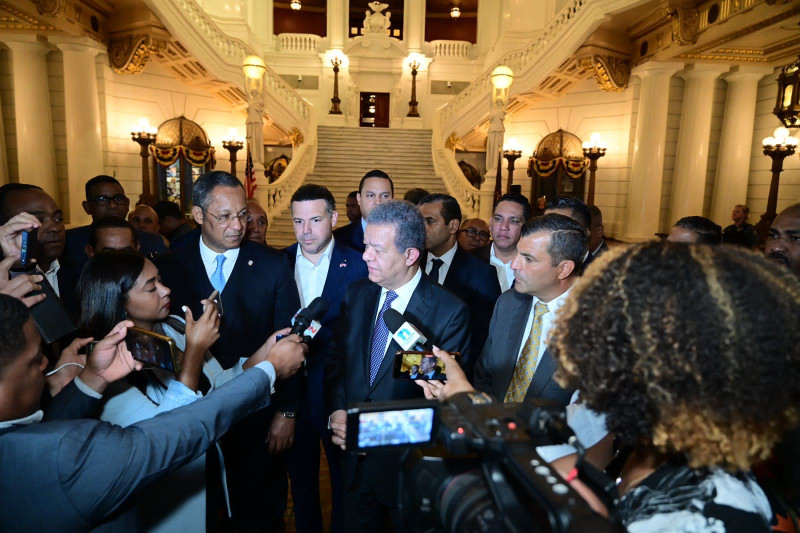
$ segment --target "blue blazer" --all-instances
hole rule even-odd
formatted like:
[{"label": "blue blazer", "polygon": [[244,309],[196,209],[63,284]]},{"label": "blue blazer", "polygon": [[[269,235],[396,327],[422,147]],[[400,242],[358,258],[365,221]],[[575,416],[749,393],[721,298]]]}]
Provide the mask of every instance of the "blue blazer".
[{"label": "blue blazer", "polygon": [[364,231],[361,223],[361,219],[356,221],[338,229],[334,230],[333,235],[336,240],[362,253],[364,252],[365,248],[363,240],[364,238]]}]

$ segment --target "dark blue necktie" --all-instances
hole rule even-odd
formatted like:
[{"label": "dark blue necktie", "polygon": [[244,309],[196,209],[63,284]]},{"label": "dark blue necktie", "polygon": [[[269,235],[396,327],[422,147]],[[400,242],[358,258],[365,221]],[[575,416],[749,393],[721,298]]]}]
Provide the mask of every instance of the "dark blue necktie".
[{"label": "dark blue necktie", "polygon": [[384,314],[391,304],[398,296],[393,290],[386,293],[385,301],[381,309],[374,327],[371,349],[370,368],[370,377],[369,384],[372,385],[385,355],[386,345],[389,335],[389,331],[383,319]]}]

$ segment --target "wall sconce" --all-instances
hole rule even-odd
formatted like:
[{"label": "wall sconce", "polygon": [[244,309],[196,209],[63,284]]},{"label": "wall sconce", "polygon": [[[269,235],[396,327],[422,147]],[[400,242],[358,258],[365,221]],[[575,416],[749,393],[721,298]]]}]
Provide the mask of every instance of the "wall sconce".
[{"label": "wall sconce", "polygon": [[766,212],[761,217],[760,221],[754,226],[759,236],[759,243],[765,243],[771,225],[777,215],[777,203],[780,175],[783,169],[783,162],[785,158],[793,155],[798,144],[798,139],[789,135],[789,131],[784,127],[779,127],[774,131],[773,136],[762,139],[763,153],[772,159],[772,177],[770,185]]},{"label": "wall sconce", "polygon": [[140,156],[142,159],[142,193],[139,198],[139,203],[143,203],[153,206],[157,200],[151,191],[151,178],[148,166],[149,152],[149,146],[156,140],[157,128],[150,126],[146,117],[139,120],[138,130],[131,131],[131,139],[140,146]]},{"label": "wall sconce", "polygon": [[590,135],[590,140],[582,143],[584,156],[590,160],[589,169],[589,182],[586,205],[594,205],[595,187],[595,179],[597,167],[597,160],[605,155],[607,148],[603,142],[599,133],[595,132]]}]

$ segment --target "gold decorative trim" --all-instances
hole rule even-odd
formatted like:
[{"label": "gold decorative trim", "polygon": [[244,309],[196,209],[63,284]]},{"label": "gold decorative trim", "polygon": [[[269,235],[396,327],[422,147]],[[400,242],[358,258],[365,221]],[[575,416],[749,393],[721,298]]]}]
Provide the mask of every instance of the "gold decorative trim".
[{"label": "gold decorative trim", "polygon": [[671,0],[666,0],[663,8],[665,15],[671,19],[672,23],[672,40],[679,45],[683,45],[694,44],[698,38],[698,32],[700,25],[700,20],[698,10],[693,6],[691,2],[684,0],[679,1]]},{"label": "gold decorative trim", "polygon": [[726,43],[760,30],[769,27],[800,13],[800,6],[798,6],[741,29],[741,30],[728,34],[720,38],[695,48],[678,57],[698,57],[698,54],[720,47]]},{"label": "gold decorative trim", "polygon": [[581,60],[580,66],[586,70],[591,70],[600,89],[609,92],[623,92],[627,87],[631,71],[630,60],[611,55],[594,55]]},{"label": "gold decorative trim", "polygon": [[4,2],[0,2],[0,10],[5,11],[8,15],[0,14],[0,30],[14,30],[37,31],[52,31],[56,30],[55,26],[50,25],[36,19],[8,4]]},{"label": "gold decorative trim", "polygon": [[33,0],[37,7],[39,14],[56,18],[62,16],[65,10],[65,0]]},{"label": "gold decorative trim", "polygon": [[162,52],[166,47],[166,42],[154,39],[147,35],[129,35],[125,37],[112,39],[109,46],[109,57],[110,63],[114,71],[120,74],[138,74],[142,72],[148,61],[151,55],[156,55]]},{"label": "gold decorative trim", "polygon": [[455,132],[452,132],[450,136],[446,139],[445,143],[445,147],[453,151],[453,154],[455,154],[456,149],[461,139],[457,136]]},{"label": "gold decorative trim", "polygon": [[296,150],[304,141],[304,137],[302,133],[298,128],[294,127],[288,133],[289,138],[291,142],[293,150]]}]

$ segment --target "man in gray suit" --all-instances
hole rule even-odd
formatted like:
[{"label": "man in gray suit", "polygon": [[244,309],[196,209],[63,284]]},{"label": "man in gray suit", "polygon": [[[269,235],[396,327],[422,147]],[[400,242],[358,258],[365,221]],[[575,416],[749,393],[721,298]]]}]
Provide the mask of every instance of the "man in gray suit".
[{"label": "man in gray suit", "polygon": [[138,530],[137,518],[125,503],[135,491],[174,469],[198,457],[233,424],[252,412],[269,404],[271,386],[279,379],[295,373],[302,363],[305,349],[296,336],[284,339],[270,348],[264,360],[206,397],[191,404],[125,428],[89,419],[100,406],[103,391],[109,383],[122,378],[141,364],[133,360],[123,341],[131,321],[119,323],[106,338],[97,343],[80,374],[52,400],[43,424],[39,401],[45,381],[42,373],[46,364],[41,349],[41,339],[26,307],[20,300],[0,294],[0,463],[5,466],[0,481],[0,531],[39,531]]},{"label": "man in gray suit", "polygon": [[516,278],[512,289],[503,293],[497,301],[491,321],[489,335],[475,369],[475,388],[511,403],[521,402],[528,397],[554,400],[564,406],[568,404],[574,391],[562,389],[553,378],[555,362],[546,345],[546,340],[557,310],[563,305],[570,290],[579,277],[580,265],[587,249],[587,236],[580,224],[562,214],[547,214],[527,221],[522,228],[516,255],[510,264]]}]

